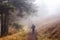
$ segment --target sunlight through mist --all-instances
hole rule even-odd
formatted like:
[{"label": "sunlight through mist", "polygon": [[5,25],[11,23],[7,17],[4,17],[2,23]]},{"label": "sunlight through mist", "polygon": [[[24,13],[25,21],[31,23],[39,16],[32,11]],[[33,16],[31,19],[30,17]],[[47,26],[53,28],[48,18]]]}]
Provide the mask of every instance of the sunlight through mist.
[{"label": "sunlight through mist", "polygon": [[[43,24],[43,22],[47,23],[47,20],[49,22],[49,21],[58,20],[59,19],[60,20],[59,16],[60,16],[59,14],[60,14],[60,11],[59,10],[60,10],[60,0],[35,0],[36,1],[30,2],[30,3],[32,3],[32,7],[34,7],[37,11],[34,14],[33,13],[29,16],[27,18],[22,18],[22,20],[21,19],[19,23],[21,22],[22,24],[25,24],[25,25],[31,25],[34,24],[37,25],[38,23]],[[33,15],[32,15],[33,14]],[[26,16],[27,16],[27,15]]]}]

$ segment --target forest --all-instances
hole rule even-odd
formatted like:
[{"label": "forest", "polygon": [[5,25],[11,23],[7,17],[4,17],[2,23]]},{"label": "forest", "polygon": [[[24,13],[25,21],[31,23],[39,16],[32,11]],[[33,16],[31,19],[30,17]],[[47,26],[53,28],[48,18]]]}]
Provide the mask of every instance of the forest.
[{"label": "forest", "polygon": [[59,9],[60,11],[60,5],[59,7],[60,1],[58,0],[53,1],[55,0],[51,1],[47,0],[49,1],[45,0],[46,1],[42,0],[0,0],[0,40],[60,40],[60,14],[59,16],[60,12]]}]

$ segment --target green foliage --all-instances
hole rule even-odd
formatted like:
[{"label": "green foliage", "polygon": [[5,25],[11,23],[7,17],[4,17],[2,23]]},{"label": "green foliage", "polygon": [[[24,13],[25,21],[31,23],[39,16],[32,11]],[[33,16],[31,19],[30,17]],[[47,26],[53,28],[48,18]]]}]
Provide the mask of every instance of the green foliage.
[{"label": "green foliage", "polygon": [[13,27],[18,30],[21,29],[22,29],[22,25],[21,25],[17,23],[13,23]]},{"label": "green foliage", "polygon": [[0,2],[1,7],[2,5],[2,9],[7,11],[8,9],[8,11],[11,10],[11,12],[14,12],[15,8],[16,7],[14,7],[10,4],[8,3],[10,2],[6,2],[2,1],[3,2]]}]

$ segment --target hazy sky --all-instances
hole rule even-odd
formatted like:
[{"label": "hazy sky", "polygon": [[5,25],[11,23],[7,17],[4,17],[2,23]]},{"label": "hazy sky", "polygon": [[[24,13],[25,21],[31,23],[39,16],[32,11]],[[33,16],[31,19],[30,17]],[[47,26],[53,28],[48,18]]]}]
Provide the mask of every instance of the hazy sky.
[{"label": "hazy sky", "polygon": [[[60,14],[60,0],[37,0],[33,3],[35,4],[36,4],[36,5],[38,8],[37,7],[38,11],[36,14],[38,15],[34,17],[33,20],[33,21],[37,19],[39,20],[39,17],[41,19],[51,16],[55,16],[59,14]],[[34,18],[35,18],[35,19],[34,20]]]},{"label": "hazy sky", "polygon": [[[60,16],[60,0],[35,0],[33,3],[33,5],[36,5],[34,6],[33,7],[37,6],[36,7],[37,11],[35,14],[30,16],[26,19],[22,19],[21,23],[22,21],[23,23],[26,22],[24,23],[28,22],[26,23],[30,22],[28,23],[34,23],[38,21],[42,21],[46,19],[47,21],[47,18],[51,18],[50,17],[53,18]],[[51,19],[51,20],[52,20],[53,19]],[[23,21],[23,20],[24,20],[25,21]]]},{"label": "hazy sky", "polygon": [[[41,24],[44,24],[50,22],[57,21],[55,20],[60,19],[60,0],[35,0],[33,3],[32,1],[33,5],[32,7],[37,7],[34,9],[37,9],[37,13],[36,11],[34,15],[30,15],[29,17],[25,18],[23,18],[22,21],[21,19],[19,23],[22,23],[26,25],[26,24],[29,25],[30,25],[30,28],[32,24],[37,24],[41,26]],[[37,27],[37,26],[36,25],[36,27]],[[25,27],[25,29],[26,29],[26,28]]]}]

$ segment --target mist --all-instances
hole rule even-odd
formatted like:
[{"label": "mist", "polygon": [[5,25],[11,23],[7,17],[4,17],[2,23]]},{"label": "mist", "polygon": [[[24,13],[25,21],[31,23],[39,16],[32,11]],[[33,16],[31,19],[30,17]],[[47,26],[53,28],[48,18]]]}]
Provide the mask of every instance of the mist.
[{"label": "mist", "polygon": [[51,20],[59,18],[59,13],[60,15],[59,9],[60,11],[59,6],[60,1],[58,0],[37,0],[34,2],[33,3],[36,7],[37,13],[36,11],[34,15],[31,14],[28,18],[27,16],[27,20],[32,21],[34,23],[38,21],[48,20],[49,21],[48,19],[50,18]]},{"label": "mist", "polygon": [[[16,9],[16,14],[15,15],[17,19],[17,21],[19,24],[28,25],[27,28],[29,26],[30,28],[33,23],[37,28],[42,26],[38,26],[38,25],[42,25],[47,23],[48,25],[48,22],[57,22],[55,21],[60,20],[60,0],[26,0],[28,1],[24,0],[26,1],[22,0],[17,0],[18,3],[14,5],[13,1],[14,3],[14,0],[10,0],[11,4],[16,7],[17,11]],[[20,10],[21,7],[22,10]],[[19,5],[18,6],[18,4],[19,4]],[[21,4],[23,5],[20,5]],[[26,28],[25,27],[25,29],[26,29]]]}]

